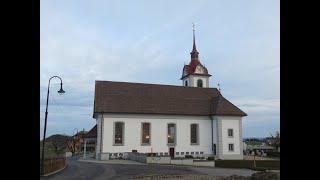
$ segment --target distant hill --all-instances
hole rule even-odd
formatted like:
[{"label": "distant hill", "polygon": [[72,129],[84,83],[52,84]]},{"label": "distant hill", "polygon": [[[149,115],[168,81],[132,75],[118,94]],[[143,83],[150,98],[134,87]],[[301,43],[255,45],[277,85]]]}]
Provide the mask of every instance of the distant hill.
[{"label": "distant hill", "polygon": [[246,137],[248,138],[243,138],[244,141],[263,141],[267,138],[257,137]]},{"label": "distant hill", "polygon": [[[46,137],[45,150],[47,153],[44,155],[49,156],[56,156],[62,154],[67,150],[67,146],[66,142],[72,138],[72,136],[63,135],[59,134],[55,134],[47,138]],[[42,139],[40,142],[40,151],[42,148]]]},{"label": "distant hill", "polygon": [[73,137],[71,136],[64,135],[58,134],[56,134],[51,136],[47,138],[46,137],[46,142],[50,142],[58,146],[59,147],[65,146],[66,141],[70,140]]}]

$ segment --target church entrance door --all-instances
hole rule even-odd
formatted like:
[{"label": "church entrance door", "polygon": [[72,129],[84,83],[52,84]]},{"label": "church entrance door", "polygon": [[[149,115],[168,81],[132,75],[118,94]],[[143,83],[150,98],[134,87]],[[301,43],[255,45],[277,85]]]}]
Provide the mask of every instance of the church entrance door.
[{"label": "church entrance door", "polygon": [[171,158],[174,158],[174,148],[169,148],[169,153]]}]

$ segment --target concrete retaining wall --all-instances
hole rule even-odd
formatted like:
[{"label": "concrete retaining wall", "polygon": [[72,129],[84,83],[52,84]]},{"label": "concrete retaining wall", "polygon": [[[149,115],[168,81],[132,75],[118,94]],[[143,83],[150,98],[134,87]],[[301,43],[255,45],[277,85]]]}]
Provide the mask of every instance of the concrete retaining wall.
[{"label": "concrete retaining wall", "polygon": [[155,164],[165,164],[182,165],[199,166],[205,166],[214,167],[215,165],[214,161],[195,161],[192,159],[172,159],[169,157],[146,157],[146,163]]},{"label": "concrete retaining wall", "polygon": [[147,157],[146,159],[146,163],[150,163],[163,164],[170,164],[170,162],[171,158],[169,157]]},{"label": "concrete retaining wall", "polygon": [[170,164],[179,165],[193,165],[193,160],[191,159],[172,159],[170,163]]},{"label": "concrete retaining wall", "polygon": [[193,161],[193,165],[196,166],[205,166],[214,167],[215,166],[215,162],[213,161]]},{"label": "concrete retaining wall", "polygon": [[144,154],[138,153],[133,153],[129,152],[128,155],[129,156],[127,157],[130,161],[131,160],[139,162],[146,163],[146,158],[148,157]]}]

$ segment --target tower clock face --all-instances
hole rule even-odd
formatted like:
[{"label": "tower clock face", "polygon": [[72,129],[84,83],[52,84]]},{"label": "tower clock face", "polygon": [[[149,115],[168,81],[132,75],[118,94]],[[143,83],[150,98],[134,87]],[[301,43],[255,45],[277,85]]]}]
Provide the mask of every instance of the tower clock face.
[{"label": "tower clock face", "polygon": [[198,73],[203,73],[203,68],[201,66],[197,66],[196,71]]}]

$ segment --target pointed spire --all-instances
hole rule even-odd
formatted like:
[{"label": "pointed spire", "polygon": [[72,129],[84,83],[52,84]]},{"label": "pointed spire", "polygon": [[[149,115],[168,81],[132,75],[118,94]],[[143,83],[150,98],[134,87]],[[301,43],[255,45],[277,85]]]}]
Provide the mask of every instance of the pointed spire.
[{"label": "pointed spire", "polygon": [[191,59],[198,59],[198,55],[199,53],[196,48],[195,37],[195,26],[193,22],[193,48],[191,54],[190,52],[191,56]]}]

